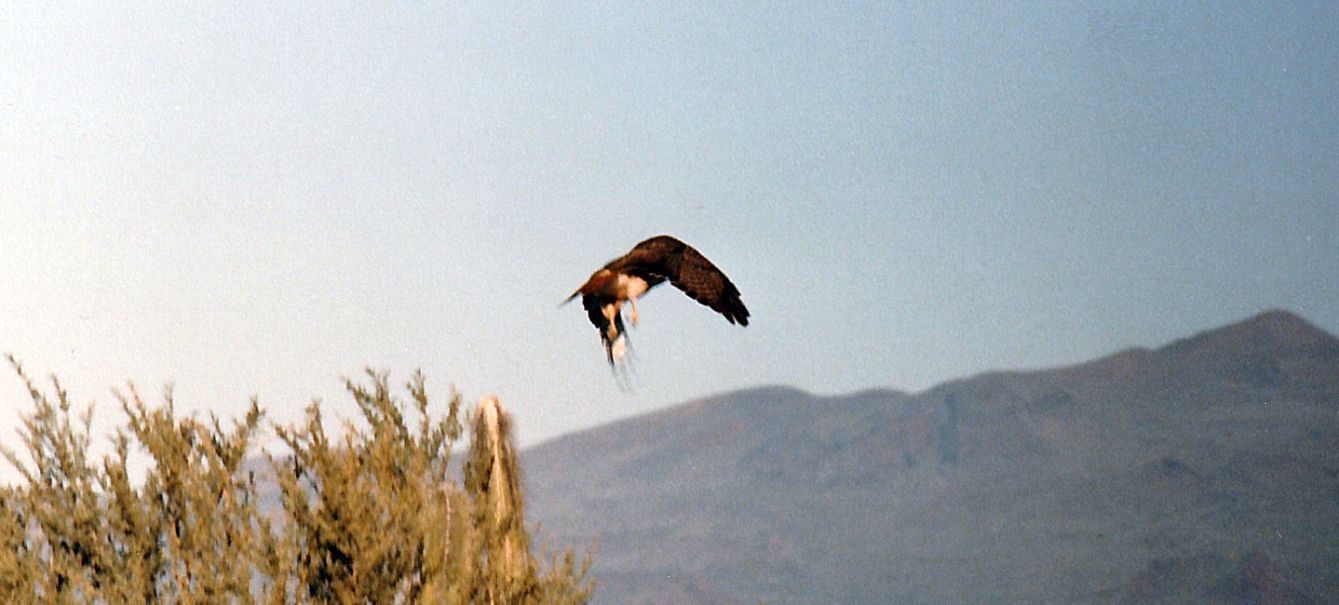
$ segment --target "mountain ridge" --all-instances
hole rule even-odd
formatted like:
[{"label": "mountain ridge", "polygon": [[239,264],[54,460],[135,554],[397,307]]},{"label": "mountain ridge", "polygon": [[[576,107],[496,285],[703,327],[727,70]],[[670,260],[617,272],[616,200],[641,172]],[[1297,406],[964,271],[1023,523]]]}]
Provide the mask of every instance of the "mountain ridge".
[{"label": "mountain ridge", "polygon": [[914,394],[882,388],[825,397],[778,385],[727,392],[546,441],[522,452],[535,518],[567,545],[599,541],[597,602],[644,603],[971,601],[990,596],[1016,601],[1156,602],[1258,602],[1260,578],[1274,577],[1295,603],[1339,593],[1339,574],[1323,563],[1339,559],[1339,514],[1339,418],[1339,340],[1294,314],[1275,309],[1151,349],[1131,348],[1084,363],[1042,370],[986,373],[946,382]]},{"label": "mountain ridge", "polygon": [[1204,330],[1157,347],[1130,347],[1086,361],[1047,368],[1008,370],[990,370],[942,382],[920,391],[910,392],[890,387],[870,387],[847,393],[820,395],[792,385],[768,384],[746,387],[700,396],[666,408],[581,429],[546,439],[525,449],[541,449],[570,438],[575,438],[596,432],[663,416],[670,417],[743,396],[752,398],[766,396],[769,401],[793,399],[797,397],[835,399],[873,394],[886,394],[894,396],[919,396],[963,382],[1001,377],[1054,373],[1101,371],[1128,373],[1131,369],[1159,362],[1159,357],[1174,351],[1199,347],[1204,343],[1223,341],[1237,343],[1241,349],[1249,348],[1240,345],[1243,335],[1267,332],[1278,327],[1289,327],[1303,342],[1320,344],[1312,347],[1339,357],[1339,339],[1294,313],[1283,309],[1270,309],[1240,321]]}]

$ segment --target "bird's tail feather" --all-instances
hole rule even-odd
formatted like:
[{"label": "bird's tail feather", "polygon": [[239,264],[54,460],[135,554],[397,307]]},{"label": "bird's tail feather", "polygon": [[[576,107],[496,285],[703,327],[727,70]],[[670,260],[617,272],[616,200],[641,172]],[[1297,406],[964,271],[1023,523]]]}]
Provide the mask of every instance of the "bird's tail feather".
[{"label": "bird's tail feather", "polygon": [[627,343],[627,339],[625,334],[619,334],[615,340],[608,345],[608,355],[611,364],[616,364],[624,359],[628,350]]}]

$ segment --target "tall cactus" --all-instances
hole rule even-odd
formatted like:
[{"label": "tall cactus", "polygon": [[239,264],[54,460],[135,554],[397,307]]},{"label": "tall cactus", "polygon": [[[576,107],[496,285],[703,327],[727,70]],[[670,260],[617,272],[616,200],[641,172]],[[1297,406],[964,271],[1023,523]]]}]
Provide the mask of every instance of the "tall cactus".
[{"label": "tall cactus", "polygon": [[481,399],[473,416],[473,431],[470,457],[465,469],[467,490],[475,500],[475,526],[483,535],[487,570],[484,581],[490,602],[515,602],[525,597],[530,590],[527,579],[533,577],[533,559],[529,556],[528,537],[524,527],[523,503],[517,459],[511,439],[511,420],[495,396]]}]

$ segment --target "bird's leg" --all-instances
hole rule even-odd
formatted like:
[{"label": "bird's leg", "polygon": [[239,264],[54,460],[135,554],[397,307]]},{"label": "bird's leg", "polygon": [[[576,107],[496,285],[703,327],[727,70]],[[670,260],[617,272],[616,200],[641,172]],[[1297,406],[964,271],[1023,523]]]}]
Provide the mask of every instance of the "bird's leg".
[{"label": "bird's leg", "polygon": [[612,304],[605,305],[602,311],[608,323],[606,330],[606,339],[611,342],[615,340],[619,333],[619,325],[618,318],[621,311],[621,305],[616,302]]},{"label": "bird's leg", "polygon": [[639,321],[639,317],[637,309],[636,301],[636,297],[629,297],[628,301],[630,305],[630,320],[633,326],[637,326]]}]

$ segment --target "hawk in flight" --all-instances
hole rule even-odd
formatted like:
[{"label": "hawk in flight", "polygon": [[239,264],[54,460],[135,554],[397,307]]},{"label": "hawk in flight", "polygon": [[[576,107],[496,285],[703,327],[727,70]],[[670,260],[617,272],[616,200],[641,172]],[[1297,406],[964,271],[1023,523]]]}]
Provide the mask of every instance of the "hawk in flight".
[{"label": "hawk in flight", "polygon": [[579,296],[590,320],[598,330],[610,364],[614,365],[626,352],[626,335],[621,313],[623,303],[627,302],[631,308],[630,319],[634,326],[638,324],[637,298],[667,280],[693,299],[723,315],[731,324],[748,325],[749,312],[741,300],[739,291],[724,273],[694,248],[671,236],[660,235],[638,243],[629,253],[611,261],[591,275],[586,282],[565,300],[564,304]]}]

